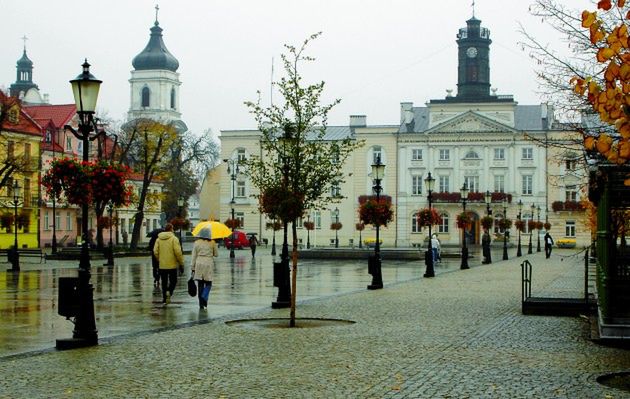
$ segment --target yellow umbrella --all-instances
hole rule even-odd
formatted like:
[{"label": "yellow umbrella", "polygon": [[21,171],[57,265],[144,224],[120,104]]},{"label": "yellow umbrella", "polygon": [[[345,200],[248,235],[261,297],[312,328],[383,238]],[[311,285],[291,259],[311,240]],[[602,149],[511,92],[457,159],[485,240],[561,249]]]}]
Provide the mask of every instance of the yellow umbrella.
[{"label": "yellow umbrella", "polygon": [[205,221],[200,223],[193,229],[192,234],[193,236],[197,236],[201,230],[205,228],[209,228],[211,233],[211,239],[219,239],[227,237],[232,234],[232,230],[224,224],[220,222],[216,221]]}]

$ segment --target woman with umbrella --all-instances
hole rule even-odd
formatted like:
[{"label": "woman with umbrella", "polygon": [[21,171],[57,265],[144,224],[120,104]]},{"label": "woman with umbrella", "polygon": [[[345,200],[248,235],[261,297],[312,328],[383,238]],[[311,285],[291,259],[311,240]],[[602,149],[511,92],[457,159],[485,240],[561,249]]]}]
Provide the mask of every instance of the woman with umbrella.
[{"label": "woman with umbrella", "polygon": [[208,302],[208,298],[212,285],[213,277],[214,259],[218,254],[217,245],[213,239],[211,227],[203,227],[196,235],[197,239],[194,244],[192,251],[191,265],[192,277],[197,281],[199,306],[201,310],[206,309]]}]

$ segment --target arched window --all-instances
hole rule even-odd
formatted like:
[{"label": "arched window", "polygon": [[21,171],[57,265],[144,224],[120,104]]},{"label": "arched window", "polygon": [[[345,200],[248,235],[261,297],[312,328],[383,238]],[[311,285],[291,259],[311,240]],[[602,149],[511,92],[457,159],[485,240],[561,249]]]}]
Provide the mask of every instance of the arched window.
[{"label": "arched window", "polygon": [[448,233],[449,231],[449,215],[446,213],[441,213],[440,216],[442,221],[441,222],[438,226],[438,232],[441,233]]},{"label": "arched window", "polygon": [[421,231],[421,227],[419,226],[418,219],[418,215],[419,214],[415,213],[412,215],[411,228],[411,233],[420,233]]},{"label": "arched window", "polygon": [[141,95],[141,106],[144,107],[149,107],[150,105],[150,92],[149,88],[145,86],[146,87],[143,87]]},{"label": "arched window", "polygon": [[176,103],[175,98],[176,100],[175,94],[176,94],[174,86],[171,91],[170,100],[171,105],[171,109],[176,109]]},{"label": "arched window", "polygon": [[480,159],[479,155],[474,150],[470,150],[466,153],[465,158],[466,159]]}]

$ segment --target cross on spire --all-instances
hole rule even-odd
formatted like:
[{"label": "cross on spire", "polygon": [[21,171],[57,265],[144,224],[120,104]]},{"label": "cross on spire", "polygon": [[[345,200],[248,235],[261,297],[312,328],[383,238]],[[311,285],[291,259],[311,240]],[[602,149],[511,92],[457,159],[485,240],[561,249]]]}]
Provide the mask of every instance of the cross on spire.
[{"label": "cross on spire", "polygon": [[155,9],[156,10],[155,13],[156,14],[155,21],[156,26],[158,23],[158,16],[159,6],[160,5],[156,4]]},{"label": "cross on spire", "polygon": [[474,19],[475,15],[475,0],[473,0],[471,5],[472,7],[472,16]]},{"label": "cross on spire", "polygon": [[26,51],[26,42],[28,39],[25,34],[21,39],[23,40],[24,44],[24,51]]}]

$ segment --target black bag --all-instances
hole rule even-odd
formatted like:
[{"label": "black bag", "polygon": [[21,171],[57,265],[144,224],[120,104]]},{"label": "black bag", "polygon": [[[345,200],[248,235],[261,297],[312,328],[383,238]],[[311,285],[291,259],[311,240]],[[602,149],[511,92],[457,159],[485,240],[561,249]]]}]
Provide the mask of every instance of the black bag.
[{"label": "black bag", "polygon": [[197,286],[195,281],[193,278],[193,276],[192,275],[188,281],[188,291],[189,295],[193,297],[197,295]]}]

